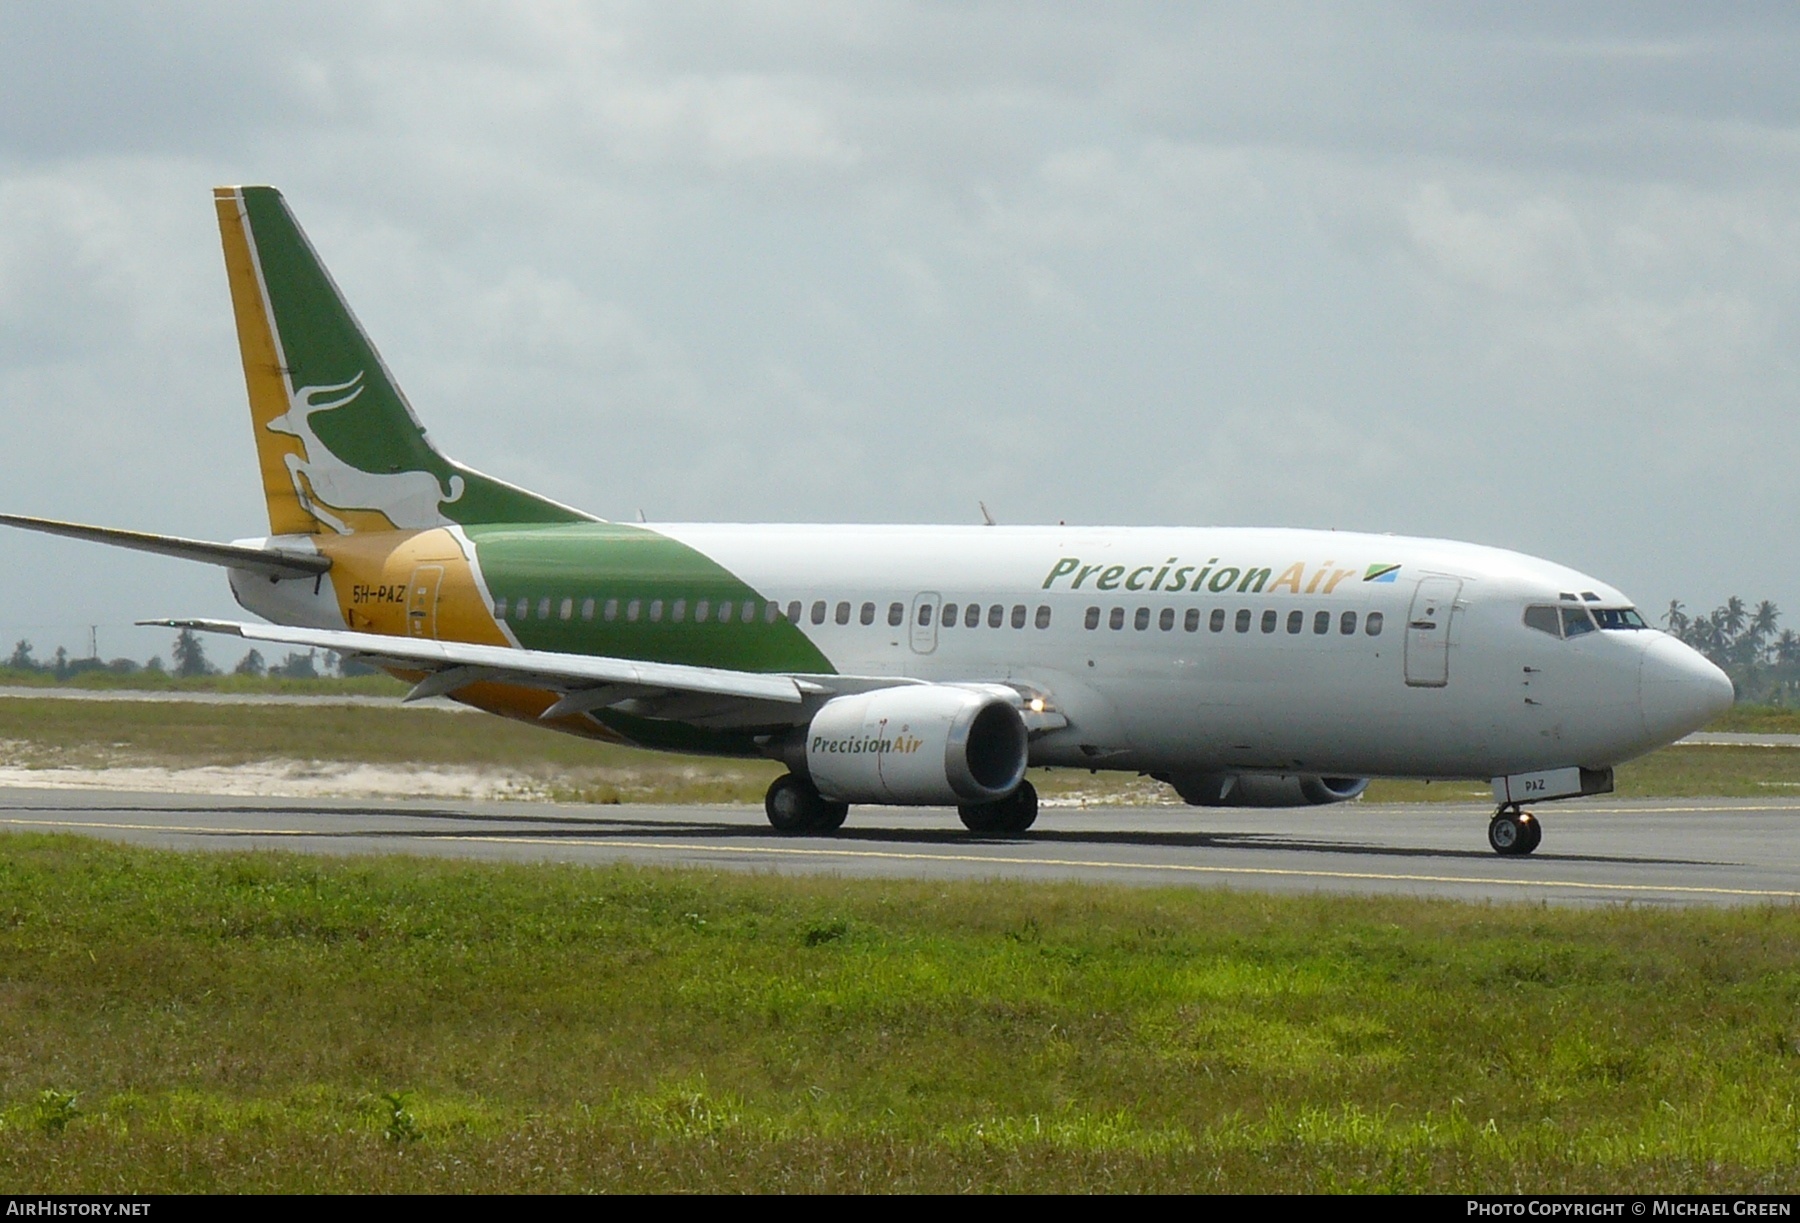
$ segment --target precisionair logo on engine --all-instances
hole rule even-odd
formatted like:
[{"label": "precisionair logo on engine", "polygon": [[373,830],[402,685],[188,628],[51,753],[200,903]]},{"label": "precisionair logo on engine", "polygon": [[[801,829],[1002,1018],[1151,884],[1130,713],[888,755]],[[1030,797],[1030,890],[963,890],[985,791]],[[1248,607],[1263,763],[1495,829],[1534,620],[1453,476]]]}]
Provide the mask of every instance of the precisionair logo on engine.
[{"label": "precisionair logo on engine", "polygon": [[910,754],[916,752],[922,744],[922,740],[903,730],[891,739],[877,736],[856,736],[829,738],[822,736],[814,736],[810,749],[813,754]]}]

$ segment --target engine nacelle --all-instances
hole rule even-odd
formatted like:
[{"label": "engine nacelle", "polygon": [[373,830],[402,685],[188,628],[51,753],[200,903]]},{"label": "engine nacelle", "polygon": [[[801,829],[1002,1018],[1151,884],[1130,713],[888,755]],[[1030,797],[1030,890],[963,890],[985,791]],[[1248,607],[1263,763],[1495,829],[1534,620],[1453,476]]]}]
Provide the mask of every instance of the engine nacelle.
[{"label": "engine nacelle", "polygon": [[839,697],[827,702],[815,715],[806,733],[805,764],[812,781],[826,799],[839,802],[908,805],[955,805],[990,802],[1010,795],[1022,781],[1028,760],[1028,735],[1015,705],[999,695],[943,685],[910,685]]},{"label": "engine nacelle", "polygon": [[1164,778],[1189,805],[1213,807],[1289,807],[1343,802],[1360,796],[1368,786],[1368,779],[1298,775],[1210,773],[1170,775]]}]

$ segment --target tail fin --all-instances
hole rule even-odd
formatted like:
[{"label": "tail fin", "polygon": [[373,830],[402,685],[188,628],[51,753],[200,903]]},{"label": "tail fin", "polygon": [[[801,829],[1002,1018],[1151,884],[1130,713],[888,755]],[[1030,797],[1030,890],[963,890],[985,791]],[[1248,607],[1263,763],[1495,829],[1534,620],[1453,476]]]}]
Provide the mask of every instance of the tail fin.
[{"label": "tail fin", "polygon": [[590,516],[459,465],[438,452],[282,198],[273,187],[216,187],[215,197],[272,534],[311,534],[419,528],[478,523],[546,523],[588,520]]}]

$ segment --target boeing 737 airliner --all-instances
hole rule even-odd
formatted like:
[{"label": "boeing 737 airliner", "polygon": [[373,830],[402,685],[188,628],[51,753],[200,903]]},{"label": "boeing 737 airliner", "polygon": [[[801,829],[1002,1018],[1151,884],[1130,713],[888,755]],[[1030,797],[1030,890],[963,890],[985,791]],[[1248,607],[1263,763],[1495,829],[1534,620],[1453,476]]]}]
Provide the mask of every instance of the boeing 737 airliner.
[{"label": "boeing 737 airliner", "polygon": [[1645,622],[1622,592],[1571,569],[1504,550],[1439,540],[1284,529],[630,525],[607,522],[461,466],[437,451],[277,190],[234,186],[214,192],[270,524],[269,537],[223,544],[15,516],[0,522],[224,566],[238,603],[269,622],[157,621],[364,659],[412,682],[412,698],[437,695],[574,734],[661,749],[778,759],[789,769],[767,792],[767,818],[780,832],[825,834],[841,826],[851,804],[953,805],[976,834],[1022,834],[1038,813],[1028,765],[1132,771],[1162,779],[1191,805],[1276,806],[1353,800],[1373,777],[1491,780],[1497,802],[1488,841],[1501,854],[1530,854],[1542,834],[1526,803],[1611,790],[1613,766],[1679,739],[1731,705],[1732,685],[1718,667]]}]

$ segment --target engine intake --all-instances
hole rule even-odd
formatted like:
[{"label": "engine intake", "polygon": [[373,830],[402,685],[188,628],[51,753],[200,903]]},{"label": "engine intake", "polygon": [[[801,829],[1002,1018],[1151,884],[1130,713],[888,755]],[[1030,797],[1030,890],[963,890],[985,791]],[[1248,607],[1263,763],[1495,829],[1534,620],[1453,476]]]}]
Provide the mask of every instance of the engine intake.
[{"label": "engine intake", "polygon": [[1205,774],[1176,774],[1162,776],[1188,805],[1215,807],[1259,807],[1266,808],[1329,804],[1354,799],[1367,790],[1368,779],[1299,775],[1209,773]]},{"label": "engine intake", "polygon": [[804,765],[823,797],[838,802],[908,805],[954,805],[991,802],[1009,796],[1022,781],[1028,760],[1028,736],[1020,714],[1013,704],[999,695],[943,685],[912,685],[835,698],[818,710],[807,731]]}]

